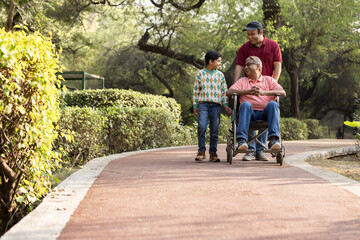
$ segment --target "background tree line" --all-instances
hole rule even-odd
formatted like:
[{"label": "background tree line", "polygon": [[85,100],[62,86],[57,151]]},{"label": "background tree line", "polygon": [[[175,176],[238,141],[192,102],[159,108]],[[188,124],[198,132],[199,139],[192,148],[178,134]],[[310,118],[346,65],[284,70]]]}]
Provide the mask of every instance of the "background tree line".
[{"label": "background tree line", "polygon": [[288,97],[282,104],[282,115],[298,118],[314,118],[321,119],[327,116],[329,112],[337,112],[351,119],[356,106],[353,95],[358,92],[359,74],[359,11],[360,6],[356,0],[301,0],[289,1],[283,0],[243,1],[227,0],[220,1],[192,0],[181,1],[169,0],[150,0],[146,1],[134,0],[61,0],[19,1],[9,0],[0,2],[3,26],[10,30],[15,24],[26,25],[30,31],[39,30],[43,33],[53,32],[53,40],[62,51],[61,62],[67,70],[83,70],[104,76],[107,88],[117,88],[130,89],[173,97],[183,106],[183,118],[187,121],[190,114],[192,89],[195,71],[203,67],[203,56],[207,49],[214,49],[222,53],[223,63],[221,70],[225,73],[228,85],[233,84],[233,72],[234,62],[238,48],[247,40],[243,28],[251,19],[260,21],[266,26],[264,35],[279,42],[283,56],[283,69],[280,83],[287,89]]}]

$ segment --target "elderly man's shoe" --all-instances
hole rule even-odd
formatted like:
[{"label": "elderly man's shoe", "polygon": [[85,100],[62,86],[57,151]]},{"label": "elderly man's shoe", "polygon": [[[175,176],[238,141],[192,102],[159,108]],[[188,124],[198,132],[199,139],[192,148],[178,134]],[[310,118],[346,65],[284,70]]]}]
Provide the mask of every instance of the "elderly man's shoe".
[{"label": "elderly man's shoe", "polygon": [[268,161],[268,159],[263,152],[257,152],[255,158],[255,160],[262,161]]},{"label": "elderly man's shoe", "polygon": [[275,138],[271,138],[269,142],[268,147],[271,150],[280,150],[281,146],[279,139]]},{"label": "elderly man's shoe", "polygon": [[254,153],[247,153],[243,156],[242,161],[251,161],[254,157]]},{"label": "elderly man's shoe", "polygon": [[246,139],[241,139],[238,141],[238,145],[237,150],[244,150],[248,149],[248,145],[245,140]]}]

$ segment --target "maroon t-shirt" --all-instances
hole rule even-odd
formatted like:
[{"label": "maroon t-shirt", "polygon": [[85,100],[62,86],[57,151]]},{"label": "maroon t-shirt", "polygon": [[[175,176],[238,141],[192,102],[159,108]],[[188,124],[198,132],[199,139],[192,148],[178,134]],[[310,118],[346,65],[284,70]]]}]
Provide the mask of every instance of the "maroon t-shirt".
[{"label": "maroon t-shirt", "polygon": [[262,62],[262,75],[267,76],[273,76],[274,66],[274,62],[282,62],[282,57],[280,49],[278,43],[265,37],[264,36],[264,41],[260,47],[256,47],[252,45],[249,41],[242,45],[238,51],[236,59],[236,65],[244,66],[246,58],[250,56],[256,56],[260,58]]}]

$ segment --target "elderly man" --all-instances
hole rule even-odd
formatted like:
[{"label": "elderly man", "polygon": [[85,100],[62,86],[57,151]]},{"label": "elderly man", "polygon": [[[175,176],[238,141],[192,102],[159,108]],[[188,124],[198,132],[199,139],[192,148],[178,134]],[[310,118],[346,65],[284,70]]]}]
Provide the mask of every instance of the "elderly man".
[{"label": "elderly man", "polygon": [[277,83],[275,79],[269,76],[264,76],[261,74],[262,70],[262,62],[257,56],[251,56],[246,59],[244,69],[246,77],[241,78],[234,84],[230,88],[226,93],[229,97],[235,92],[239,97],[240,102],[239,119],[239,123],[236,132],[236,136],[239,150],[244,150],[248,149],[247,140],[248,142],[248,131],[250,120],[264,120],[268,122],[268,137],[269,143],[268,148],[273,150],[282,148],[279,140],[280,138],[279,113],[279,105],[274,101],[276,93],[280,95],[280,97],[285,97],[286,93],[281,86]]}]

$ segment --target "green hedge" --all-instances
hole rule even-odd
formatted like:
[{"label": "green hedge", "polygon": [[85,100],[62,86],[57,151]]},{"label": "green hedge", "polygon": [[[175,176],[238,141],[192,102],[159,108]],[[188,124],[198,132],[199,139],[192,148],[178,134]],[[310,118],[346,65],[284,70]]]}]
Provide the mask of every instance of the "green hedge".
[{"label": "green hedge", "polygon": [[165,109],[113,107],[98,109],[87,107],[82,108],[76,107],[66,107],[62,112],[61,120],[59,124],[59,136],[56,142],[56,151],[60,152],[63,156],[64,163],[67,165],[81,164],[86,161],[98,156],[137,150],[169,146],[190,145],[197,141],[196,136],[190,127],[181,125],[171,112]]},{"label": "green hedge", "polygon": [[81,164],[91,159],[107,153],[107,149],[103,142],[106,137],[105,128],[106,118],[103,116],[101,111],[93,108],[87,107],[82,108],[76,107],[68,107],[62,110],[61,119],[59,122],[59,135],[56,141],[55,149],[62,154],[63,163],[67,166],[73,166],[76,164]]},{"label": "green hedge", "polygon": [[145,108],[133,108],[113,107],[104,109],[104,113],[107,119],[106,129],[107,135],[106,144],[112,153],[117,153],[135,150],[154,148],[173,145],[176,145],[174,135],[176,128],[179,123],[177,119],[171,114],[171,112],[165,109],[156,109],[144,107]]},{"label": "green hedge", "polygon": [[283,140],[304,140],[308,139],[308,135],[309,135],[306,123],[295,118],[281,118],[280,121],[281,136]]},{"label": "green hedge", "polygon": [[328,127],[319,125],[319,120],[315,119],[306,119],[302,121],[305,122],[307,126],[308,132],[308,139],[317,139],[330,137],[329,134]]},{"label": "green hedge", "polygon": [[89,107],[97,108],[118,107],[122,107],[141,108],[146,107],[156,109],[165,109],[169,111],[173,114],[175,118],[180,119],[181,107],[174,99],[156,95],[146,94],[138,92],[132,90],[116,89],[104,89],[102,90],[79,90],[71,92],[68,91],[63,93],[61,97],[61,102],[60,106],[63,108],[68,106]]},{"label": "green hedge", "polygon": [[[64,92],[61,97],[61,108],[64,109],[60,129],[64,131],[56,146],[58,150],[66,149],[70,152],[64,156],[69,161],[74,162],[79,153],[84,161],[89,158],[103,153],[108,154],[134,150],[168,146],[186,145],[193,144],[197,138],[191,127],[181,125],[181,107],[174,99],[147,94],[143,94],[132,90],[110,89],[103,90],[80,90],[72,92]],[[102,130],[103,136],[88,125],[93,121],[95,129],[100,120],[96,119],[96,115],[104,117],[105,123]],[[66,135],[63,134],[69,131],[74,131],[74,142],[70,143]],[[91,144],[95,143],[86,142],[90,136],[99,143],[96,147]],[[79,123],[80,119],[86,123],[83,128]],[[85,142],[90,149],[81,149]],[[82,154],[79,150],[86,151]],[[89,116],[85,116],[88,111]]]},{"label": "green hedge", "polygon": [[310,119],[300,120],[293,118],[281,118],[280,121],[281,135],[283,140],[300,140],[313,139],[326,138],[330,137],[328,133],[328,127],[319,125],[319,120],[314,119]]}]

